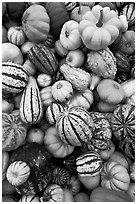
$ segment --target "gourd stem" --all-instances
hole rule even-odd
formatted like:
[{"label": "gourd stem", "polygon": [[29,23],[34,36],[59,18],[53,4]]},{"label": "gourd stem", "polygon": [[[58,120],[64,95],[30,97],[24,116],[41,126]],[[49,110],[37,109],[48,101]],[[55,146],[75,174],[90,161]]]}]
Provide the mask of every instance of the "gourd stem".
[{"label": "gourd stem", "polygon": [[103,25],[102,21],[103,19],[103,10],[104,9],[100,10],[100,17],[98,23],[95,25],[98,27],[102,27]]}]

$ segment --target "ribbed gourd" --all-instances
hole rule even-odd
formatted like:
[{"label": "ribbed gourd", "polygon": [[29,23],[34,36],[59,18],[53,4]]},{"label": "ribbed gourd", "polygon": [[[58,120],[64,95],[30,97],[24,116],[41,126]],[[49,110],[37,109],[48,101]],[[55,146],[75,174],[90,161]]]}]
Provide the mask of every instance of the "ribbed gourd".
[{"label": "ribbed gourd", "polygon": [[41,119],[43,115],[43,108],[41,99],[39,89],[37,85],[36,79],[30,75],[28,85],[26,87],[23,93],[20,104],[20,116],[22,121],[28,124],[34,124],[38,123]]},{"label": "ribbed gourd", "polygon": [[28,55],[28,59],[34,64],[38,71],[42,72],[43,73],[51,75],[55,74],[56,70],[57,72],[58,66],[58,62],[56,58],[54,53],[53,52],[50,47],[43,45],[45,44],[37,44],[35,45],[29,50]]}]

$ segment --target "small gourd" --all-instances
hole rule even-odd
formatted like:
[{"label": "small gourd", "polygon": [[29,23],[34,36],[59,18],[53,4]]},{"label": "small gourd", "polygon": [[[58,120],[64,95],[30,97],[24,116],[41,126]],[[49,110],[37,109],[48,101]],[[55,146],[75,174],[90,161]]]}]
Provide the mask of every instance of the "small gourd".
[{"label": "small gourd", "polygon": [[20,45],[24,44],[25,43],[26,37],[22,27],[20,26],[16,27],[10,27],[7,34],[9,42],[10,42],[14,44],[19,46]]},{"label": "small gourd", "polygon": [[53,102],[56,100],[53,98],[52,92],[51,89],[52,91],[52,86],[48,86],[43,88],[40,90],[40,95],[42,102],[43,107],[46,108],[48,107],[46,106],[48,106]]},{"label": "small gourd", "polygon": [[50,75],[43,73],[42,73],[38,75],[37,80],[38,85],[43,88],[51,85],[52,81],[52,77]]}]

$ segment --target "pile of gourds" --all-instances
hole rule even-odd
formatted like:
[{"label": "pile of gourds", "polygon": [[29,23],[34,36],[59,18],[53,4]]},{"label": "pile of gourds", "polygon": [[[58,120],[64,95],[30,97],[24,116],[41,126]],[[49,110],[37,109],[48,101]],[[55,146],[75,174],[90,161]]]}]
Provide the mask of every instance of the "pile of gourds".
[{"label": "pile of gourds", "polygon": [[2,198],[3,202],[135,202],[135,197],[135,2],[129,2],[7,2],[2,2],[2,9]]}]

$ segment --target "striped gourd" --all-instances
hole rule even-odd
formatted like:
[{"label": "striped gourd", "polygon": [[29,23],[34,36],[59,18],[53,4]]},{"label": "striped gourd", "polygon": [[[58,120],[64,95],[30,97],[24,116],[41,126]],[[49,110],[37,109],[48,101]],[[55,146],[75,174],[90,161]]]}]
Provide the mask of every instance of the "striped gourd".
[{"label": "striped gourd", "polygon": [[116,108],[111,118],[111,126],[114,137],[118,140],[119,144],[119,148],[123,150],[127,156],[128,156],[134,159],[135,143],[135,106],[130,104],[123,104],[125,105],[121,105]]},{"label": "striped gourd", "polygon": [[30,75],[28,85],[26,87],[23,93],[20,104],[20,116],[22,121],[29,124],[35,124],[39,122],[43,115],[43,110],[42,103],[38,86],[37,85],[36,79]]},{"label": "striped gourd", "polygon": [[79,3],[76,2],[64,2],[65,6],[67,11],[70,12],[77,6],[79,6],[77,4]]},{"label": "striped gourd", "polygon": [[83,142],[84,143],[87,142],[91,139],[93,134],[94,124],[92,119],[88,112],[83,108],[79,106],[75,107],[71,107],[59,115],[59,116],[56,123],[56,127],[58,131],[59,135],[61,139],[64,143],[69,144],[75,146],[81,146]]},{"label": "striped gourd", "polygon": [[132,2],[128,4],[122,9],[123,10],[119,13],[126,16],[129,26],[133,25],[135,22],[135,4],[136,3]]},{"label": "striped gourd", "polygon": [[48,107],[46,111],[46,117],[49,123],[51,124],[55,124],[58,116],[59,116],[60,113],[64,111],[64,108],[61,104],[54,102],[52,103],[48,106]]},{"label": "striped gourd", "polygon": [[14,62],[3,62],[2,65],[2,90],[10,93],[18,93],[22,91],[23,91],[23,90],[26,86],[28,82],[28,79],[29,77],[27,73],[21,65],[13,63]]},{"label": "striped gourd", "polygon": [[53,52],[49,47],[44,45],[45,44],[37,44],[35,45],[29,50],[28,55],[29,60],[34,64],[39,71],[44,73],[46,74],[53,75],[56,71],[58,67],[58,62]]},{"label": "striped gourd", "polygon": [[7,179],[9,182],[10,183],[14,186],[18,186],[24,183],[28,178],[30,174],[30,168],[27,164],[26,162],[20,161],[16,161],[12,163],[11,163],[8,168],[7,171],[7,175],[6,173]]},{"label": "striped gourd", "polygon": [[77,171],[80,176],[95,176],[99,174],[102,170],[103,164],[102,165],[102,160],[99,154],[100,153],[98,153],[94,151],[90,151],[88,152],[83,154],[76,159],[76,161]]}]

